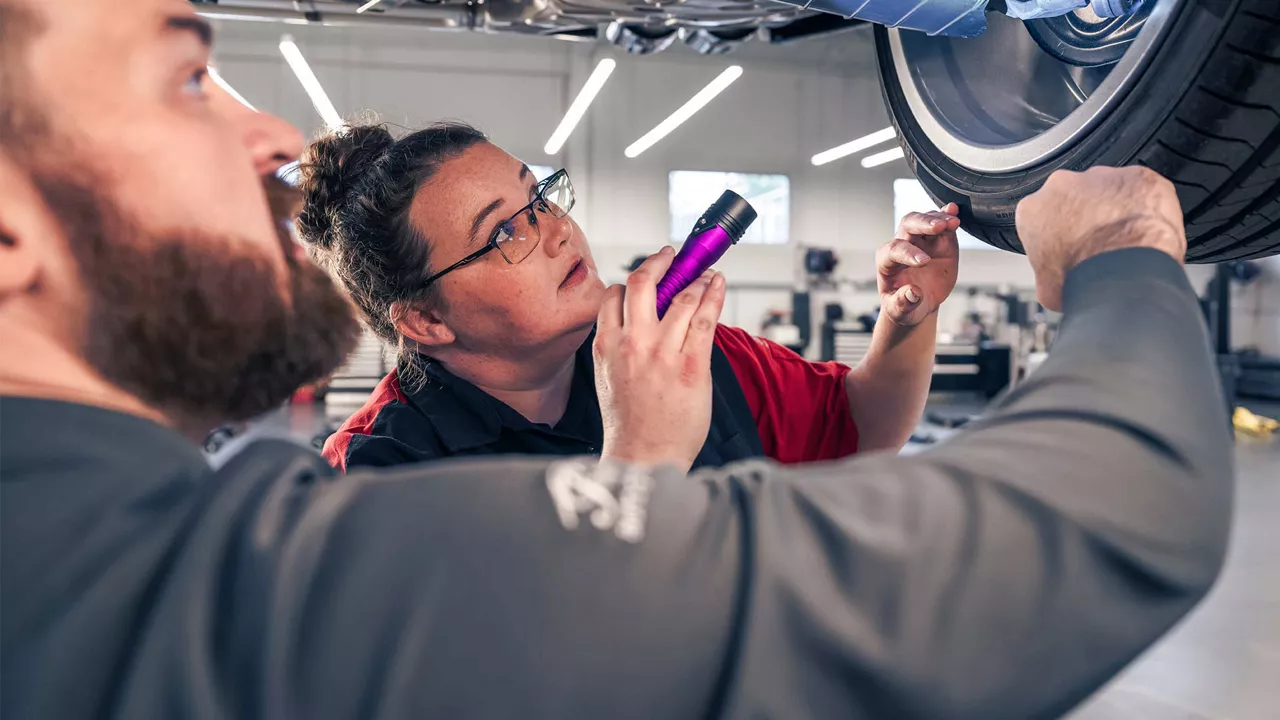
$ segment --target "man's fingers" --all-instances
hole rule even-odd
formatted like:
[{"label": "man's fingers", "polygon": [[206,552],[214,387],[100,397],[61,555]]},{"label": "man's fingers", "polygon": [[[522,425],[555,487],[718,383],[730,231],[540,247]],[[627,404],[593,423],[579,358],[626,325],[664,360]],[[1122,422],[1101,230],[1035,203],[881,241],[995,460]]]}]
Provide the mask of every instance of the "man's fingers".
[{"label": "man's fingers", "polygon": [[681,351],[690,368],[698,369],[709,366],[716,327],[725,303],[726,291],[726,283],[723,274],[715,273],[702,296],[701,302],[688,324]]},{"label": "man's fingers", "polygon": [[680,352],[685,339],[689,324],[701,304],[705,294],[716,274],[708,269],[697,279],[674,297],[672,303],[665,316],[660,320],[661,336],[661,352],[674,354]]},{"label": "man's fingers", "polygon": [[896,239],[881,247],[877,254],[877,267],[883,273],[891,272],[896,266],[917,267],[924,265],[931,259],[925,251],[905,239]]},{"label": "man's fingers", "polygon": [[623,306],[626,288],[622,285],[613,285],[608,288],[598,316],[597,329],[597,342],[603,337],[612,338],[621,330],[623,322]]},{"label": "man's fingers", "polygon": [[[905,239],[911,235],[937,235],[957,229],[960,224],[959,218],[945,210],[925,213],[910,213],[904,217],[900,223],[896,237],[900,239]],[[947,208],[951,208],[954,204],[949,204]]]},{"label": "man's fingers", "polygon": [[623,304],[623,323],[630,328],[656,325],[658,321],[656,286],[671,265],[675,255],[675,249],[665,245],[660,251],[648,257],[627,279],[625,298]]}]

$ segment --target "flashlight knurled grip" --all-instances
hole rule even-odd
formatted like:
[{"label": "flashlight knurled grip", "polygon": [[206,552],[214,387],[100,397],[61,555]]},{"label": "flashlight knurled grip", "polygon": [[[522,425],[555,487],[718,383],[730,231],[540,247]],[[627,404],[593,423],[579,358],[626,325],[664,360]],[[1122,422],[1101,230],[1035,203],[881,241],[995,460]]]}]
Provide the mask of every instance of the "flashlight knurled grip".
[{"label": "flashlight knurled grip", "polygon": [[657,286],[657,313],[659,318],[664,317],[676,296],[698,278],[725,254],[728,248],[737,242],[756,218],[756,212],[748,202],[732,191],[726,190],[714,204],[701,216]]}]

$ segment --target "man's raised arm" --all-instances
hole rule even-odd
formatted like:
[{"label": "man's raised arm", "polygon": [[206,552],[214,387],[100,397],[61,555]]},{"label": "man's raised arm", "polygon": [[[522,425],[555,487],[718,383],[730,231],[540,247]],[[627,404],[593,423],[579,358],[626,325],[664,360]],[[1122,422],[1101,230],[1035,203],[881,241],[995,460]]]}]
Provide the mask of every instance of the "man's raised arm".
[{"label": "man's raised arm", "polygon": [[1155,250],[1137,249],[1098,255],[1070,272],[1065,291],[1066,322],[1047,363],[971,430],[931,452],[913,457],[878,457],[842,464],[785,471],[763,467],[738,469],[731,482],[742,486],[744,525],[753,531],[746,575],[752,579],[743,647],[735,709],[745,716],[784,717],[809,707],[826,717],[1055,718],[1100,686],[1180,619],[1207,591],[1220,568],[1227,538],[1233,478],[1230,443],[1221,400],[1194,296],[1178,263]]},{"label": "man's raised arm", "polygon": [[[1173,190],[1144,170],[1100,170],[1056,176],[1025,204],[1018,227],[1036,270],[1042,301],[1066,312],[1050,361],[973,427],[931,452],[912,457],[884,455],[790,469],[758,461],[686,477],[677,469],[653,469],[649,462],[687,463],[706,431],[702,378],[663,375],[707,343],[673,343],[642,310],[653,305],[640,282],[611,298],[612,323],[597,334],[597,373],[610,441],[603,462],[511,460],[439,464],[382,475],[355,475],[305,491],[305,502],[264,504],[252,553],[278,551],[269,642],[275,677],[265,715],[321,718],[387,710],[390,714],[490,717],[1030,718],[1058,716],[1092,692],[1161,635],[1206,593],[1220,567],[1227,535],[1232,479],[1230,439],[1196,300],[1177,260],[1183,253]],[[703,283],[697,290],[710,299],[672,312],[700,339],[703,309],[723,301],[722,283]],[[659,395],[666,422],[654,431],[645,425]]]}]

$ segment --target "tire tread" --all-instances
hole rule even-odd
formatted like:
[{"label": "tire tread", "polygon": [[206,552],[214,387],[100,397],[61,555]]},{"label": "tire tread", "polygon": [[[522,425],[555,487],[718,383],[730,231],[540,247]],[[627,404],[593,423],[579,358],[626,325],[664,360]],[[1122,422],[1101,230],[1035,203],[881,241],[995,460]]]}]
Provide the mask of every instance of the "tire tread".
[{"label": "tire tread", "polygon": [[1280,26],[1280,16],[1275,17],[1261,14],[1261,13],[1254,10],[1243,10],[1242,14],[1248,17],[1275,25]]},{"label": "tire tread", "polygon": [[1204,129],[1184,120],[1180,117],[1174,116],[1173,121],[1195,133],[1208,138],[1224,142],[1235,143],[1240,143],[1250,148],[1250,150],[1256,151],[1258,146],[1246,139],[1221,135]]},{"label": "tire tread", "polygon": [[[1277,44],[1274,25],[1280,25],[1277,4],[1263,0],[1242,0],[1189,93],[1140,156],[1174,183],[1184,204],[1189,240],[1188,261],[1216,261],[1280,250],[1280,231],[1274,218],[1280,211],[1280,175],[1275,166],[1280,163],[1280,56],[1275,55]],[[1208,103],[1195,103],[1195,95],[1213,99]],[[1246,127],[1250,131],[1247,137],[1238,134]]]}]

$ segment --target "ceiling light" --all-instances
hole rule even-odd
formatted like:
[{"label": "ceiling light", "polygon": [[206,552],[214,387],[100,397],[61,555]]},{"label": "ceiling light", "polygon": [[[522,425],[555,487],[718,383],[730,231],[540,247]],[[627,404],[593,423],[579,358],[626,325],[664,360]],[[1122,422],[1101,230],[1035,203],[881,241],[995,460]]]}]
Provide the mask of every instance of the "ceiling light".
[{"label": "ceiling light", "polygon": [[208,66],[207,71],[210,77],[220,88],[249,109],[256,111],[256,108],[251,104],[228,83],[213,66]]},{"label": "ceiling light", "polygon": [[741,76],[744,72],[741,66],[734,65],[728,68],[687,102],[645,135],[624,150],[627,158],[635,158],[658,142],[702,108]]},{"label": "ceiling light", "polygon": [[904,157],[906,152],[900,147],[867,156],[860,161],[863,168],[870,168],[885,164]]},{"label": "ceiling light", "polygon": [[882,143],[895,139],[897,135],[894,127],[890,127],[867,135],[814,155],[811,159],[812,164],[816,166],[823,165]]},{"label": "ceiling light", "polygon": [[370,0],[364,4],[356,10],[356,14],[361,14],[379,4],[383,0]]},{"label": "ceiling light", "polygon": [[326,93],[297,46],[290,35],[284,35],[278,47],[312,101],[317,111],[331,130],[336,130],[342,126],[342,120]]},{"label": "ceiling light", "polygon": [[612,59],[606,58],[599,62],[568,109],[565,115],[545,145],[544,152],[549,155],[557,154],[579,122],[615,68],[617,63]]}]

